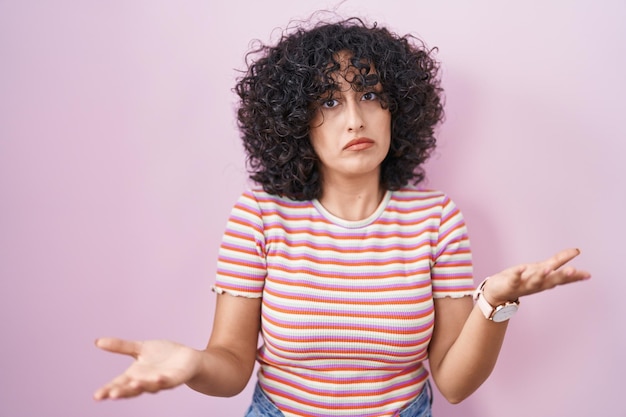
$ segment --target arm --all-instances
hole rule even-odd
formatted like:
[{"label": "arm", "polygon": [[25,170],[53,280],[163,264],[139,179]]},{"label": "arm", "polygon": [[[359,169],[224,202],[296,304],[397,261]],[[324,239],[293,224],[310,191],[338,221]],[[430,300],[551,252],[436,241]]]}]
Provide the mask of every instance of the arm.
[{"label": "arm", "polygon": [[203,357],[199,372],[187,382],[188,386],[197,391],[214,396],[234,396],[243,390],[248,382],[254,368],[261,321],[261,298],[236,297],[225,293],[217,296],[216,312],[211,336]]},{"label": "arm", "polygon": [[[442,395],[452,403],[457,403],[468,397],[487,379],[494,367],[504,339],[508,321],[496,323],[486,319],[478,307],[474,306],[470,297],[435,299],[435,321],[433,335],[429,348],[429,360],[432,376]],[[561,285],[587,279],[590,275],[586,272],[564,265],[579,254],[578,249],[563,250],[545,261],[513,267],[492,276],[484,287],[484,295],[491,305],[495,305],[527,295],[535,293]]]},{"label": "arm", "polygon": [[95,392],[94,399],[133,397],[145,392],[155,392],[185,384],[197,391],[214,396],[232,396],[238,394],[246,385],[254,368],[260,323],[260,313],[261,299],[237,297],[226,294],[217,295],[216,309],[212,334],[206,349],[197,350],[170,341],[148,341],[140,342],[109,338],[97,339],[96,345],[105,350],[131,356],[136,359],[125,372]]}]

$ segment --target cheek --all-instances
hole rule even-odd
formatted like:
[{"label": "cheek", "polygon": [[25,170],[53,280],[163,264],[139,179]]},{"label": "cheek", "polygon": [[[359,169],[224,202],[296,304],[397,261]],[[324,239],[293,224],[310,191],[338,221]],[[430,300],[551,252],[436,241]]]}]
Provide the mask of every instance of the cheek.
[{"label": "cheek", "polygon": [[319,110],[315,111],[311,119],[309,124],[311,131],[315,130],[315,129],[320,127],[322,125],[324,118],[322,112],[318,109]]},{"label": "cheek", "polygon": [[321,159],[321,156],[323,156],[324,144],[323,136],[319,128],[317,129],[312,129],[309,135],[309,139],[312,147],[317,157]]},{"label": "cheek", "polygon": [[376,104],[372,103],[372,107],[369,108],[368,117],[378,129],[386,129],[390,130],[391,126],[391,114],[388,110],[381,108],[377,102]]},{"label": "cheek", "polygon": [[379,121],[379,125],[381,126],[381,135],[385,136],[386,137],[388,141],[390,141],[391,135],[391,116],[388,112],[381,117]]},{"label": "cheek", "polygon": [[323,125],[318,125],[310,130],[309,137],[311,144],[316,154],[320,157],[325,153],[329,152],[333,145],[333,141],[332,138],[336,137],[329,121],[325,120]]},{"label": "cheek", "polygon": [[317,112],[311,121],[310,125],[309,134],[309,139],[312,146],[316,153],[319,154],[319,149],[322,145],[324,140],[324,131],[325,127],[322,126],[324,119],[320,112]]}]

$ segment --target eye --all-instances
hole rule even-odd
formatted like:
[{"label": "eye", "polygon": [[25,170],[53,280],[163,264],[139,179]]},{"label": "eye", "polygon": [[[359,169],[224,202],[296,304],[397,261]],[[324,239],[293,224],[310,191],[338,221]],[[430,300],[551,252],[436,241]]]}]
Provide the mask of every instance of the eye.
[{"label": "eye", "polygon": [[364,95],[360,98],[364,101],[372,101],[378,99],[378,94],[370,91],[363,94]]},{"label": "eye", "polygon": [[337,99],[326,99],[321,102],[321,107],[329,109],[332,108],[336,107],[339,103]]}]

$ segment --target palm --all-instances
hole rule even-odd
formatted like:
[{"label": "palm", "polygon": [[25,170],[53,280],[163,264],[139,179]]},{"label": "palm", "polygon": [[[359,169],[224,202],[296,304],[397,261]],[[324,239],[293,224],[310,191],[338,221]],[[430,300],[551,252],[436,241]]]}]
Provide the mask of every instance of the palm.
[{"label": "palm", "polygon": [[186,380],[186,376],[191,377],[192,370],[190,366],[193,360],[193,350],[184,346],[164,341],[150,341],[146,342],[142,342],[142,349],[136,360],[126,372],[140,376],[147,376],[157,374],[166,375],[171,382],[178,385]]},{"label": "palm", "polygon": [[556,286],[578,281],[589,278],[590,273],[565,265],[581,253],[576,249],[567,249],[559,252],[553,256],[543,261],[521,265],[507,269],[493,276],[488,283],[489,287],[485,292],[490,300],[496,304],[553,288]]},{"label": "palm", "polygon": [[97,343],[98,347],[111,352],[129,355],[136,359],[127,370],[95,393],[96,399],[127,397],[135,396],[145,392],[154,392],[164,389],[173,388],[188,381],[193,377],[198,359],[198,351],[173,342],[160,340],[137,342],[112,339],[100,339]]}]

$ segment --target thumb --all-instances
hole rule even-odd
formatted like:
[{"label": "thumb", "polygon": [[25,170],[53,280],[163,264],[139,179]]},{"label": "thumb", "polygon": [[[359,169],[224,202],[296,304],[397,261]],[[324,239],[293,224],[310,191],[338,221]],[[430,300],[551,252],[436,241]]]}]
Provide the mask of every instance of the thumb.
[{"label": "thumb", "polygon": [[97,338],[94,345],[103,350],[115,353],[123,354],[131,356],[135,358],[139,355],[141,348],[142,343],[141,342],[125,340],[124,339],[109,337]]}]

